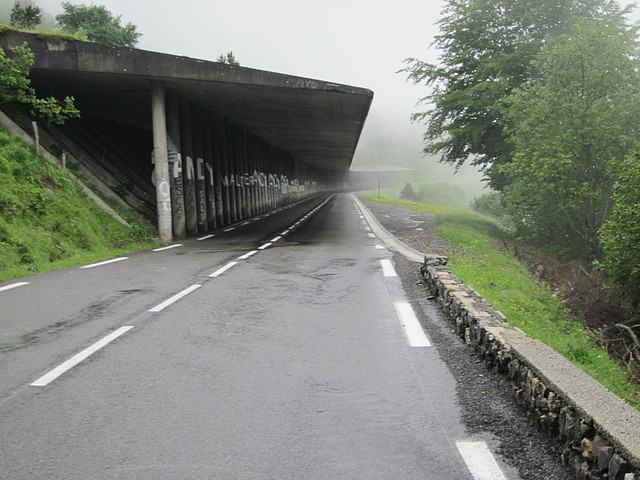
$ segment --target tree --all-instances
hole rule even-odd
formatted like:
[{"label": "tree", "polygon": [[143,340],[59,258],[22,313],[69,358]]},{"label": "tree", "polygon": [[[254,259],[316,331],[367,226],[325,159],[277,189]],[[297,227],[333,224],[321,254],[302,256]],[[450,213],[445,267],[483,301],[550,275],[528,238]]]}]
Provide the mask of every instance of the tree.
[{"label": "tree", "polygon": [[593,262],[599,254],[597,232],[611,211],[613,179],[609,172],[612,159],[621,158],[631,150],[640,132],[636,120],[640,112],[640,83],[638,79],[634,31],[600,21],[582,21],[577,23],[572,32],[549,39],[532,64],[536,76],[518,88],[505,102],[506,133],[510,136],[513,153],[511,161],[499,166],[497,171],[507,179],[504,196],[507,212],[521,235],[559,253]]},{"label": "tree", "polygon": [[35,91],[30,85],[29,72],[35,58],[34,54],[25,42],[25,44],[10,48],[10,56],[6,55],[4,49],[0,48],[0,103],[9,102],[25,103],[33,107],[32,114],[41,116],[59,124],[64,123],[67,119],[79,117],[79,112],[75,107],[73,97],[66,97],[60,101],[53,97],[43,98],[38,98]]},{"label": "tree", "polygon": [[141,34],[136,31],[137,27],[130,22],[123,26],[120,24],[121,16],[114,17],[112,13],[104,6],[92,5],[88,7],[83,5],[74,5],[68,2],[62,2],[63,11],[65,12],[55,17],[66,32],[73,34],[79,31],[84,32],[90,41],[112,45],[132,47],[136,45]]},{"label": "tree", "polygon": [[412,183],[406,183],[404,187],[402,189],[400,194],[400,198],[406,199],[408,200],[415,201],[417,197],[415,192],[411,184]]},{"label": "tree", "polygon": [[623,160],[613,163],[613,169],[617,178],[614,188],[613,196],[615,203],[611,216],[607,220],[600,231],[600,237],[603,249],[603,257],[601,266],[613,283],[623,288],[634,306],[640,305],[640,154],[636,152],[626,156]]},{"label": "tree", "polygon": [[413,120],[427,123],[424,152],[428,154],[441,154],[443,162],[458,166],[467,162],[485,169],[490,185],[501,191],[506,181],[492,166],[510,161],[513,153],[503,126],[504,105],[501,101],[531,76],[530,63],[550,37],[569,31],[577,18],[606,18],[610,24],[624,24],[624,13],[614,0],[447,0],[439,23],[440,31],[432,44],[441,51],[439,64],[432,64],[412,57],[406,60],[407,67],[403,70],[414,83],[424,83],[432,92],[421,99],[421,103],[429,106],[428,110],[413,114]]},{"label": "tree", "polygon": [[30,4],[23,7],[16,1],[13,6],[10,15],[10,25],[18,28],[31,30],[41,23],[42,18],[40,8]]},{"label": "tree", "polygon": [[218,57],[216,61],[219,63],[223,63],[235,66],[240,66],[239,62],[236,59],[232,51],[231,51],[226,54],[226,55],[222,54]]}]

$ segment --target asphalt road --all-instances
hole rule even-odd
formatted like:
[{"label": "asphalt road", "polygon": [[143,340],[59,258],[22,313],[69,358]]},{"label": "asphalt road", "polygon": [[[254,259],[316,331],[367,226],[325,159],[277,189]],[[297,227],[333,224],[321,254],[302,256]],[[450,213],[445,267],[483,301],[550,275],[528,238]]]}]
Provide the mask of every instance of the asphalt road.
[{"label": "asphalt road", "polygon": [[437,310],[416,300],[413,266],[379,245],[348,195],[310,200],[205,239],[188,241],[165,250],[141,252],[105,265],[70,268],[0,284],[0,478],[5,479],[455,479],[518,479],[514,461],[497,453],[499,441],[481,429],[469,428],[459,386],[440,344],[446,339]]}]

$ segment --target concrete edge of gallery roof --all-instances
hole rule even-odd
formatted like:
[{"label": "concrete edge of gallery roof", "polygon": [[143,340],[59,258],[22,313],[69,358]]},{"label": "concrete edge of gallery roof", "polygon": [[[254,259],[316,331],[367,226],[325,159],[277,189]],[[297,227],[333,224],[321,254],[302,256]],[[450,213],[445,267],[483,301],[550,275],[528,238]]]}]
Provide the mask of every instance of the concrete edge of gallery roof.
[{"label": "concrete edge of gallery roof", "polygon": [[417,169],[412,168],[390,165],[365,165],[361,166],[351,166],[350,171],[360,173],[386,173],[401,172],[414,171]]},{"label": "concrete edge of gallery roof", "polygon": [[186,97],[190,102],[223,117],[293,155],[299,160],[320,168],[345,171],[349,168],[373,98],[373,92],[367,89],[285,74],[162,53],[11,31],[0,33],[0,47],[7,48],[27,42],[35,54],[35,62],[31,70],[33,85],[59,95],[73,95],[80,105],[85,97],[97,108],[121,108],[121,116],[133,119],[136,115],[145,122],[150,115],[148,108],[151,83],[161,83],[170,91]]}]

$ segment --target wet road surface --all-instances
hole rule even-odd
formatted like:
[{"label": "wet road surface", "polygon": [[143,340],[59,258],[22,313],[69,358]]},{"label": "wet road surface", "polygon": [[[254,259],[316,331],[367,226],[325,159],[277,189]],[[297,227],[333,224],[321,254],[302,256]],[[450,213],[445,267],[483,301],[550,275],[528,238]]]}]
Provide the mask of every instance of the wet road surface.
[{"label": "wet road surface", "polygon": [[0,479],[210,479],[514,479],[521,478],[463,427],[454,378],[419,323],[425,309],[414,309],[397,272],[397,259],[374,238],[348,194],[308,201],[209,238],[189,240],[173,248],[138,253],[119,261],[88,268],[75,267],[0,284]]}]

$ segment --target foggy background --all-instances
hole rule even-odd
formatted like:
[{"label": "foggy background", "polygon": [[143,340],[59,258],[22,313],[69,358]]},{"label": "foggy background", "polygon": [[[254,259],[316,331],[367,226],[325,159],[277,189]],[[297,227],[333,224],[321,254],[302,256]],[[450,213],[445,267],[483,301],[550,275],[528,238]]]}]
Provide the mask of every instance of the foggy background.
[{"label": "foggy background", "polygon": [[[406,82],[406,73],[395,73],[404,66],[403,60],[409,56],[436,63],[438,53],[429,46],[438,30],[436,24],[443,4],[443,0],[397,0],[392,2],[345,0],[326,0],[322,2],[307,2],[299,0],[220,0],[216,2],[201,0],[166,1],[115,0],[77,1],[73,4],[104,5],[116,16],[121,15],[121,24],[134,23],[141,34],[137,48],[213,61],[220,55],[232,51],[242,66],[367,88],[374,91],[373,103],[354,158],[353,166],[376,165],[395,165],[417,169],[416,182],[447,182],[464,186],[469,201],[482,190],[481,174],[471,168],[464,168],[455,175],[452,167],[438,163],[436,158],[425,158],[421,151],[424,125],[410,123],[410,115],[418,109],[415,103],[429,92],[425,87]],[[34,3],[41,8],[44,17],[62,13],[61,0],[22,0],[20,4]],[[7,19],[14,0],[0,0],[0,15]]]}]

